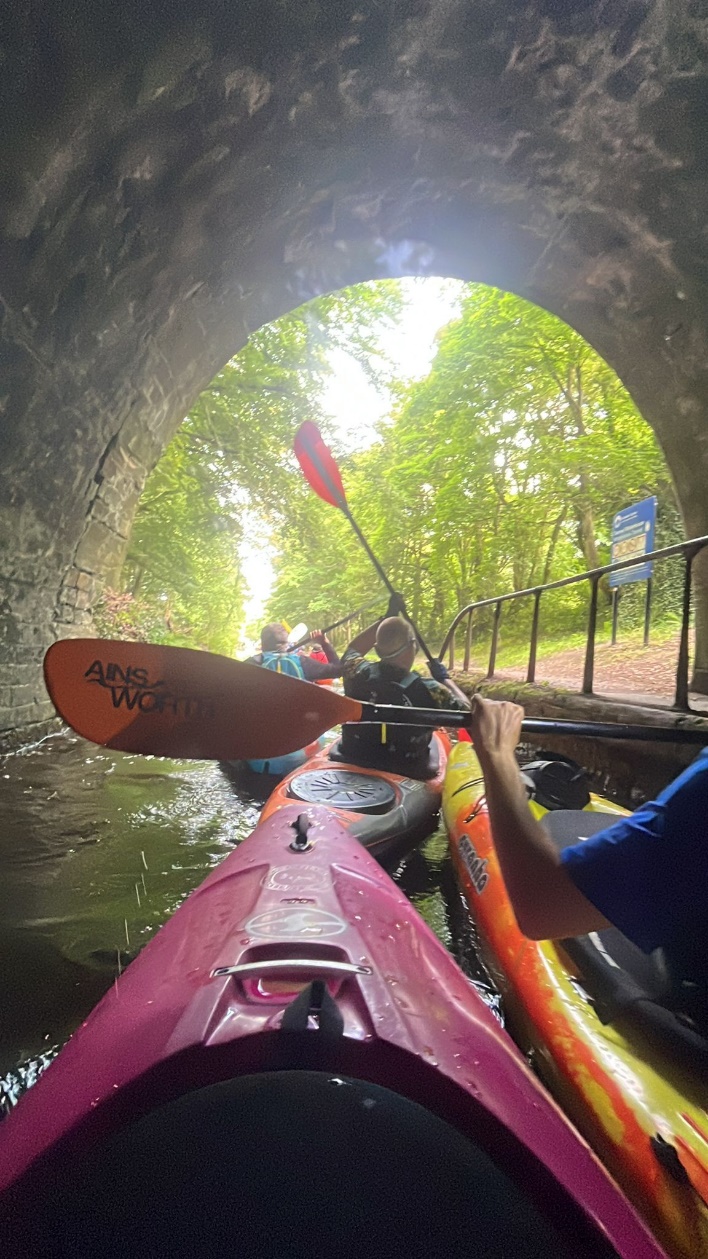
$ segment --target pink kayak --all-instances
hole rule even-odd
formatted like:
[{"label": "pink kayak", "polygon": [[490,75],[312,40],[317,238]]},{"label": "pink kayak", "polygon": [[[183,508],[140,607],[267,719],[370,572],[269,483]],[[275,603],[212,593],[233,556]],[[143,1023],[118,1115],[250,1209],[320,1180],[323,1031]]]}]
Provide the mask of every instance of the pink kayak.
[{"label": "pink kayak", "polygon": [[625,1259],[655,1259],[664,1254],[588,1146],[561,1113],[456,964],[383,870],[325,807],[292,803],[264,822],[191,896],[132,964],[0,1128],[0,1252],[5,1256],[235,1256],[262,1259],[323,1256],[488,1257],[514,1259],[621,1256]]}]

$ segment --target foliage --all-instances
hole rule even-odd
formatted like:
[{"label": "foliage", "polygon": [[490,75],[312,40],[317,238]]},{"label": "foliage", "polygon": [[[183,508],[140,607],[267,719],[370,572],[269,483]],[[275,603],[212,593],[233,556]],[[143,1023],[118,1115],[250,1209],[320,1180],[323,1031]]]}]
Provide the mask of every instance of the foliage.
[{"label": "foliage", "polygon": [[298,426],[305,418],[315,418],[326,431],[331,421],[319,408],[332,350],[344,351],[356,358],[379,385],[391,372],[376,335],[396,318],[401,301],[397,283],[362,286],[319,298],[258,331],[203,392],[147,482],[135,519],[123,575],[124,590],[139,598],[155,639],[232,653],[243,617],[244,592],[239,551],[256,506],[265,529],[291,529],[305,495],[296,473],[291,441]]},{"label": "foliage", "polygon": [[[552,315],[512,295],[482,286],[470,286],[459,317],[440,333],[436,357],[426,378],[399,389],[394,414],[381,425],[379,443],[341,462],[351,508],[395,586],[405,593],[410,611],[426,636],[439,640],[454,614],[467,603],[542,583],[608,562],[612,517],[619,508],[655,492],[659,496],[661,517],[677,518],[672,486],[657,442],[615,374],[579,335]],[[297,499],[292,512],[294,527],[285,533],[269,615],[279,615],[296,604],[315,623],[315,609],[336,615],[365,601],[377,579],[342,515],[311,498],[305,505]],[[582,584],[545,601],[543,629],[546,634],[571,632],[584,626],[588,593]],[[530,610],[515,604],[505,610],[505,635],[510,639],[528,623]],[[478,618],[477,635],[487,636],[492,610]]]},{"label": "foliage", "polygon": [[167,628],[164,617],[147,604],[128,592],[119,592],[106,587],[94,611],[94,626],[100,637],[127,639],[133,641],[164,642]]},{"label": "foliage", "polygon": [[[254,522],[277,545],[276,578],[266,619],[304,619],[312,628],[335,620],[380,592],[382,613],[388,597],[344,516],[315,497],[302,479],[292,454],[292,437],[304,418],[317,420],[339,459],[353,513],[427,639],[438,642],[455,613],[467,603],[540,584],[608,561],[612,517],[619,508],[653,493],[659,497],[658,546],[679,539],[681,528],[670,479],[656,441],[617,377],[589,346],[562,321],[517,297],[479,285],[468,287],[459,316],[440,333],[435,358],[425,379],[394,385],[381,334],[399,319],[403,298],[396,282],[363,285],[315,300],[256,333],[202,394],[147,483],[131,538],[121,596],[108,595],[98,622],[141,636],[232,652],[243,618],[245,592],[239,556]],[[348,453],[321,402],[335,349],[356,357],[376,384],[392,393],[391,414],[379,425],[378,440],[366,450]],[[583,630],[587,611],[587,590],[582,583],[543,598],[541,631],[550,638]],[[655,613],[664,619],[677,605],[681,574],[679,565],[657,567],[654,596]],[[506,646],[528,632],[532,601],[505,607],[502,628]],[[643,584],[622,591],[621,625],[639,624],[643,612]],[[474,635],[481,645],[488,640],[492,611],[477,615]],[[600,616],[608,618],[609,590],[604,587]],[[344,638],[357,631],[357,623],[341,631]]]}]

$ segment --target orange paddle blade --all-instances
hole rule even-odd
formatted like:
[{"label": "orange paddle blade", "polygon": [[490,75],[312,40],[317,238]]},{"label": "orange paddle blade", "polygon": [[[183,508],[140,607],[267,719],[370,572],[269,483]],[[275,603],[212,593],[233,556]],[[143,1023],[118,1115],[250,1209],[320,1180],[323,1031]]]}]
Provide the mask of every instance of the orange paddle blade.
[{"label": "orange paddle blade", "polygon": [[45,655],[44,672],[49,694],[61,718],[84,738],[123,751],[159,756],[222,760],[259,759],[283,755],[304,746],[339,722],[360,719],[363,705],[325,688],[222,656],[189,649],[134,642],[91,639],[65,639],[54,644]]}]

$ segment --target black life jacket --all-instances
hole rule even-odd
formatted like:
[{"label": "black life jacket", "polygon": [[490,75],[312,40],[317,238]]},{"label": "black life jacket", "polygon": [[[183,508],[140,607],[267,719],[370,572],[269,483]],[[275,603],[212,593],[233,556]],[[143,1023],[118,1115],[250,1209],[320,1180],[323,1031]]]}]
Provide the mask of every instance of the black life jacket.
[{"label": "black life jacket", "polygon": [[[389,768],[394,771],[413,774],[427,766],[433,731],[429,728],[412,726],[346,723],[342,725],[341,755],[359,764],[371,764]],[[419,674],[414,671],[404,674],[394,666],[376,662],[346,681],[345,693],[352,698],[365,702],[432,709],[437,707],[432,695]]]}]

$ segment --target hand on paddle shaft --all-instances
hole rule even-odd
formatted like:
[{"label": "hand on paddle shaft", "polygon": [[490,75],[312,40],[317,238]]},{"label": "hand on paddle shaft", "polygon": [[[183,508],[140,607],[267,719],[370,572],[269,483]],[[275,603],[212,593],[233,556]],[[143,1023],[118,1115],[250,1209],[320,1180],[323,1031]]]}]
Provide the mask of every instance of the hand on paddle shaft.
[{"label": "hand on paddle shaft", "polygon": [[[294,452],[306,479],[313,490],[323,501],[341,510],[348,520],[392,598],[400,599],[349,509],[340,472],[331,452],[325,443],[317,426],[306,420],[298,429],[294,442]],[[419,644],[429,662],[434,659],[418,628],[406,613],[403,604],[403,612],[414,630]]]},{"label": "hand on paddle shaft", "polygon": [[[184,648],[120,641],[69,638],[53,644],[43,662],[47,687],[58,714],[79,734],[97,743],[128,752],[169,757],[222,760],[257,759],[283,755],[306,745],[334,726],[347,721],[462,728],[471,720],[468,713],[367,704],[339,695],[334,691],[222,656]],[[521,729],[528,734],[577,736],[700,744],[708,743],[708,732],[691,728],[664,728],[524,719]]]}]

